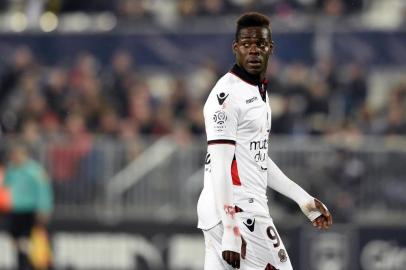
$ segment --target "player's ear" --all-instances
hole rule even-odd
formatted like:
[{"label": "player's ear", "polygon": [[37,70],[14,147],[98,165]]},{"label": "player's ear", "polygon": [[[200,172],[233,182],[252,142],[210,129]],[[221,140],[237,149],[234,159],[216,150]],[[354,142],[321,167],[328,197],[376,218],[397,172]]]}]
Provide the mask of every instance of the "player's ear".
[{"label": "player's ear", "polygon": [[234,55],[236,55],[237,49],[237,41],[234,40],[232,44],[232,50]]}]

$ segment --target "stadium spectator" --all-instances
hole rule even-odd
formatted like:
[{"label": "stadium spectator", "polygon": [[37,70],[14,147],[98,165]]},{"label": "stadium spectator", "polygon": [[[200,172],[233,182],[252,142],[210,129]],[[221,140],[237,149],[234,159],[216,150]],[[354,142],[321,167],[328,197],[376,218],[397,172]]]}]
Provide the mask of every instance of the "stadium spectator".
[{"label": "stadium spectator", "polygon": [[17,264],[19,270],[33,270],[34,266],[30,256],[30,239],[33,229],[38,226],[45,228],[48,222],[52,210],[53,198],[52,191],[44,168],[38,163],[30,158],[27,148],[20,143],[11,145],[9,153],[9,162],[5,172],[3,185],[9,192],[11,200],[9,217],[8,218],[8,229],[14,241],[13,241],[17,251]]},{"label": "stadium spectator", "polygon": [[90,152],[92,147],[93,137],[87,130],[83,116],[77,113],[72,113],[67,118],[65,122],[65,131],[66,136],[55,142],[48,148],[50,175],[53,181],[56,195],[61,202],[70,194],[81,195],[74,192],[70,193],[70,191],[74,190],[79,181],[78,175],[80,171],[80,163]]}]

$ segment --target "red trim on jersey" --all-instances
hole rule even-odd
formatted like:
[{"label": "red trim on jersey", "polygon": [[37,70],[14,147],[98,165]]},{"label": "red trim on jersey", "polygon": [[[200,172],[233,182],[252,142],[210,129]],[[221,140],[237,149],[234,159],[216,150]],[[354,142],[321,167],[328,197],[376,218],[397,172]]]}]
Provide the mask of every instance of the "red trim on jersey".
[{"label": "red trim on jersey", "polygon": [[237,213],[244,212],[243,209],[239,208],[241,207],[235,206],[235,212]]},{"label": "red trim on jersey", "polygon": [[277,269],[269,263],[268,263],[265,269],[266,270],[279,270]]},{"label": "red trim on jersey", "polygon": [[232,163],[231,168],[232,181],[233,185],[241,186],[241,182],[239,177],[237,163],[236,159],[233,159]]},{"label": "red trim on jersey", "polygon": [[236,143],[236,142],[232,140],[221,139],[219,140],[212,140],[208,141],[208,145],[219,144],[228,144],[235,145]]}]

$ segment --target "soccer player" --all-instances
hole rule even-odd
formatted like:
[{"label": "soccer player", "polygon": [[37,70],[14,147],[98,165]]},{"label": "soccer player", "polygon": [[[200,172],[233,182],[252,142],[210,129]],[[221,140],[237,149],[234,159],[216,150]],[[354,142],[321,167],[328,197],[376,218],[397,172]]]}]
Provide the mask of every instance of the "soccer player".
[{"label": "soccer player", "polygon": [[259,13],[245,13],[238,19],[235,37],[232,47],[236,62],[232,69],[219,80],[212,90],[204,107],[205,124],[208,143],[208,151],[205,164],[204,186],[197,205],[199,219],[198,227],[203,230],[205,241],[205,270],[241,268],[247,270],[269,270],[273,269],[284,270],[292,269],[289,257],[270,216],[267,202],[266,189],[269,187],[294,200],[316,228],[327,229],[332,223],[332,218],[327,208],[321,202],[310,195],[299,186],[288,178],[268,156],[268,139],[271,127],[271,111],[266,91],[267,85],[265,78],[268,61],[274,46],[272,39],[269,18]]}]

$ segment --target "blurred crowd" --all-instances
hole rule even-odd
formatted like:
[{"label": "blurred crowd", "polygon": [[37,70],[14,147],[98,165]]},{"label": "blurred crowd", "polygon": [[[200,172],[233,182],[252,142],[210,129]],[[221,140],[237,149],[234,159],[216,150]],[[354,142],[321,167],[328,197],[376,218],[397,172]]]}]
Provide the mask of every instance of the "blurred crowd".
[{"label": "blurred crowd", "polygon": [[[79,53],[70,66],[63,65],[53,66],[43,65],[27,47],[16,48],[8,64],[0,67],[0,89],[1,131],[5,135],[18,133],[33,143],[38,140],[58,140],[63,134],[79,140],[84,144],[94,135],[113,138],[132,139],[145,135],[158,136],[176,133],[181,137],[192,135],[204,135],[204,123],[202,113],[202,108],[209,91],[220,76],[225,72],[209,60],[187,74],[174,74],[169,71],[161,73],[154,72],[149,75],[136,62],[128,51],[119,50],[114,53],[109,64],[103,65],[95,56],[88,52]],[[322,59],[312,67],[299,63],[286,65],[273,58],[267,76],[270,82],[268,89],[273,109],[272,134],[309,135],[332,135],[341,133],[375,135],[406,135],[406,83],[394,82],[392,88],[385,90],[389,101],[377,111],[369,103],[368,70],[355,62],[345,66],[336,66],[332,60]]]},{"label": "blurred crowd", "polygon": [[338,16],[361,11],[364,6],[370,0],[259,0],[197,0],[121,0],[117,1],[105,0],[90,0],[86,1],[76,0],[24,0],[20,1],[0,0],[0,9],[17,9],[26,6],[34,8],[40,5],[45,9],[56,13],[77,12],[101,12],[105,11],[114,12],[120,18],[131,18],[131,19],[161,16],[165,13],[183,17],[192,17],[196,16],[238,14],[244,11],[251,10],[260,10],[264,12],[283,16],[296,13],[324,14]]},{"label": "blurred crowd", "polygon": [[162,5],[166,5],[167,12],[174,12],[183,17],[208,16],[214,16],[232,14],[239,14],[242,12],[252,10],[260,10],[266,13],[271,13],[277,15],[288,15],[300,12],[308,12],[312,14],[319,14],[334,15],[338,16],[360,11],[363,6],[363,0],[264,0],[260,1],[246,0],[202,0],[204,1],[190,0],[160,1],[161,0],[149,1],[140,1],[124,0],[118,2],[113,8],[119,14],[128,17],[152,17],[156,15],[157,8],[162,8]]},{"label": "blurred crowd", "polygon": [[[179,74],[169,70],[146,70],[140,66],[129,51],[119,50],[113,53],[109,63],[104,63],[90,52],[81,52],[67,64],[43,64],[28,47],[16,47],[0,67],[0,139],[20,137],[29,147],[47,145],[45,162],[54,185],[57,201],[92,199],[98,192],[97,188],[85,188],[107,180],[137,156],[147,144],[143,138],[148,137],[159,138],[169,134],[182,146],[192,145],[192,139],[196,136],[204,143],[204,121],[202,113],[204,102],[215,83],[225,72],[214,61],[208,60],[186,73]],[[273,118],[271,136],[280,134],[295,136],[325,135],[329,138],[353,141],[366,135],[406,135],[406,82],[394,81],[385,91],[386,101],[379,107],[373,107],[370,101],[369,69],[354,62],[341,67],[330,59],[322,59],[310,67],[302,63],[286,64],[275,58],[271,60],[267,75]],[[340,179],[344,192],[336,192],[330,196],[342,215],[349,216],[347,212],[357,202],[347,200],[355,197],[361,179],[365,172],[363,162],[344,152],[338,152],[336,157],[340,162],[332,161],[319,170],[329,179]],[[114,148],[108,148],[108,141],[124,142],[123,156]],[[380,162],[372,164],[372,168],[386,168]],[[34,153],[34,158],[40,158],[41,153]],[[314,183],[319,177],[310,177]],[[319,161],[309,167],[315,168]],[[354,196],[348,196],[348,189]],[[336,198],[344,195],[344,199]],[[356,187],[350,189],[347,185]]]}]

